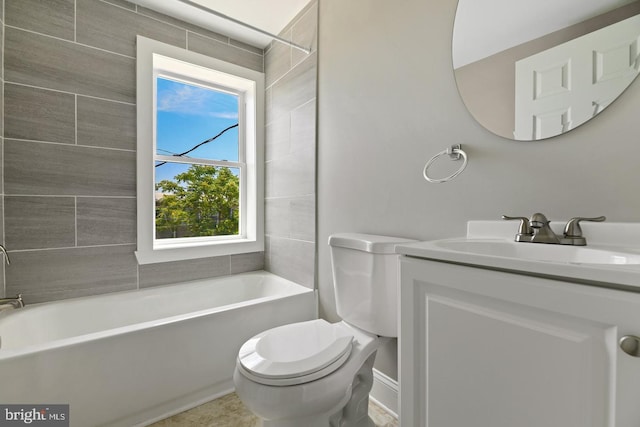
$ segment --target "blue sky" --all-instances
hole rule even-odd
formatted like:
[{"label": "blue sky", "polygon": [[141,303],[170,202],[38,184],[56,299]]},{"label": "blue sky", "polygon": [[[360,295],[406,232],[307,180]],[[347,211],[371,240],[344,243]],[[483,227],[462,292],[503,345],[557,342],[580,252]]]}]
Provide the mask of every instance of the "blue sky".
[{"label": "blue sky", "polygon": [[[238,96],[193,85],[189,85],[163,78],[157,78],[157,154],[168,155],[184,152],[205,140],[214,136],[224,129],[238,122]],[[238,133],[236,127],[215,140],[202,146],[187,155],[190,157],[221,160],[238,161]],[[189,166],[169,163],[155,168],[157,182],[164,179],[172,179],[175,174],[186,170]]]}]

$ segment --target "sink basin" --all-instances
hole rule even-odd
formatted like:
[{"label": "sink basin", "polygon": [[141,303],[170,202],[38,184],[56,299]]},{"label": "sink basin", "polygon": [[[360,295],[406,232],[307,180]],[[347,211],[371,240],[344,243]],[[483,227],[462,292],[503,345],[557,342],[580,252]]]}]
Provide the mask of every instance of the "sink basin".
[{"label": "sink basin", "polygon": [[581,264],[640,264],[640,253],[626,252],[622,250],[610,250],[606,248],[594,248],[587,246],[578,246],[515,242],[506,240],[478,239],[451,239],[447,240],[432,241],[433,246],[444,250],[475,255],[547,262]]},{"label": "sink basin", "polygon": [[[395,251],[405,256],[433,261],[477,267],[484,269],[506,271],[516,274],[533,275],[610,288],[630,290],[640,293],[640,223],[604,223],[584,224],[583,230],[588,242],[587,246],[578,246],[515,242],[513,224],[502,221],[468,221],[466,237],[460,237],[398,245]],[[558,221],[558,227],[553,231],[561,236],[563,223]]]}]

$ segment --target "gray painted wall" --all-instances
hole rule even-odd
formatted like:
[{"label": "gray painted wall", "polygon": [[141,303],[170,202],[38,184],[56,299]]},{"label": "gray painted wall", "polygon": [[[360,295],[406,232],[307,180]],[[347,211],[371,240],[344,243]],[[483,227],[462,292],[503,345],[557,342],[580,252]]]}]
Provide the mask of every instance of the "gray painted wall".
[{"label": "gray painted wall", "polygon": [[[596,119],[565,135],[541,142],[514,142],[496,136],[483,128],[470,116],[457,92],[451,63],[451,37],[457,0],[408,0],[401,3],[378,0],[321,0],[319,7],[318,149],[318,280],[322,316],[337,321],[328,250],[324,243],[332,232],[350,231],[385,234],[426,240],[465,235],[466,221],[473,219],[498,220],[501,214],[529,215],[537,211],[546,213],[552,220],[563,221],[573,216],[607,216],[609,222],[640,222],[640,199],[638,188],[640,181],[640,122],[637,118],[640,110],[640,84],[636,83]],[[422,177],[423,164],[433,155],[456,143],[461,143],[469,156],[469,167],[453,182],[429,185]],[[397,374],[396,350],[393,344],[379,352],[376,368],[395,378]]]},{"label": "gray painted wall", "polygon": [[135,259],[135,151],[136,147],[135,84],[135,35],[139,34],[263,72],[263,50],[259,49],[121,0],[6,0],[2,25],[4,33],[4,131],[3,162],[4,242],[11,255],[12,265],[5,270],[5,283],[0,289],[0,294],[13,295],[21,291],[29,303],[139,288],[263,268],[263,252],[196,260],[138,266]]}]

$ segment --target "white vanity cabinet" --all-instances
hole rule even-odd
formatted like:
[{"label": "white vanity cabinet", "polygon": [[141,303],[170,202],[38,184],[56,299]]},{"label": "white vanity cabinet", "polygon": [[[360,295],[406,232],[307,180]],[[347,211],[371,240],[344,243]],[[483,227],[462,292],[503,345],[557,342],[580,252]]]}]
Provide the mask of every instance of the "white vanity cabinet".
[{"label": "white vanity cabinet", "polygon": [[640,357],[631,356],[621,350],[618,340],[627,335],[640,335],[640,293],[594,286],[497,270],[404,256],[401,260],[400,379],[400,422],[405,427],[640,427]]}]

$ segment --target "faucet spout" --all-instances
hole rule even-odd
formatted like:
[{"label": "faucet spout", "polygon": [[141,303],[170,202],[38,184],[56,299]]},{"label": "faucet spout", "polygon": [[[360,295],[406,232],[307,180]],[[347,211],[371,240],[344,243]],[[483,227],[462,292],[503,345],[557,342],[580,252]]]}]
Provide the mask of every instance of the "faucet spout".
[{"label": "faucet spout", "polygon": [[21,308],[25,306],[24,302],[22,298],[22,294],[18,294],[16,297],[12,298],[0,298],[0,311],[4,309],[11,308],[18,309],[16,308]]},{"label": "faucet spout", "polygon": [[533,230],[533,235],[530,241],[532,243],[541,243],[560,244],[560,240],[556,234],[553,231],[549,225],[550,222],[543,213],[536,213],[532,215],[530,221],[530,225]]}]

